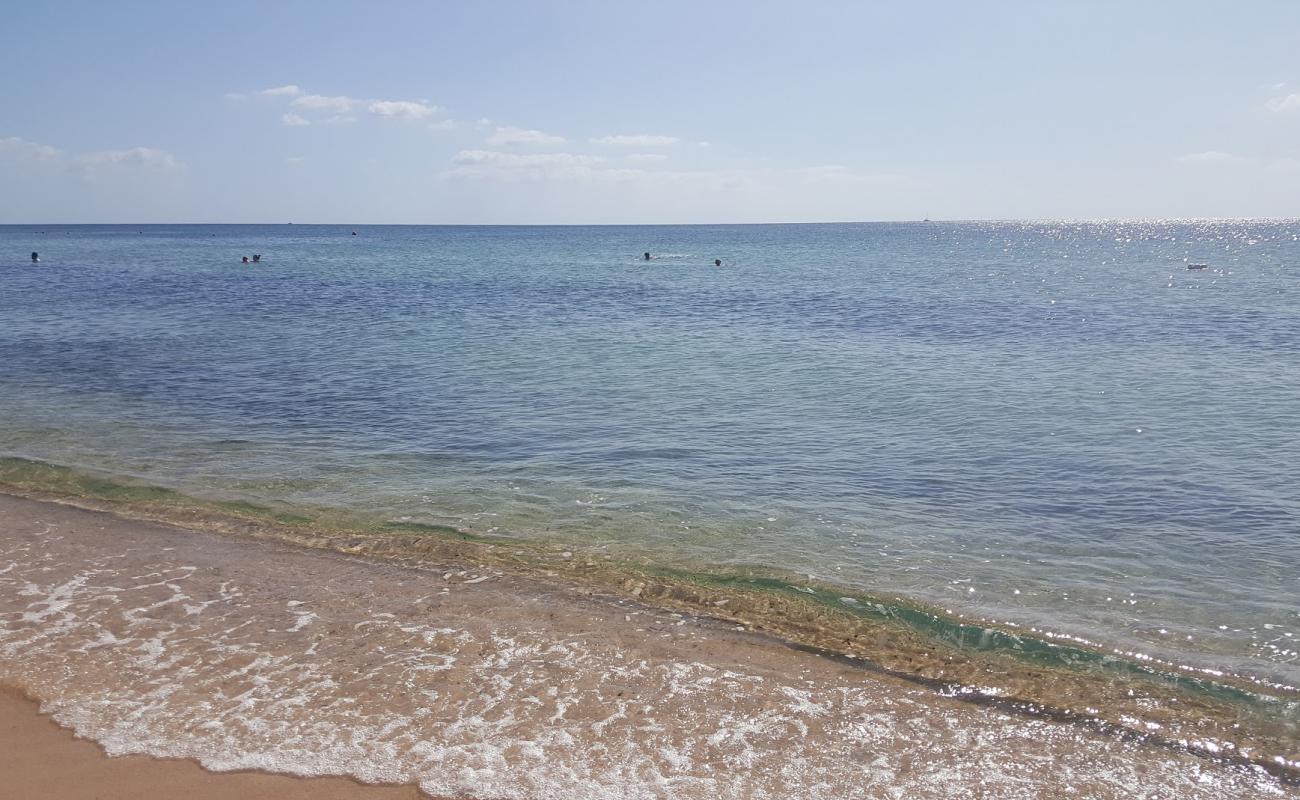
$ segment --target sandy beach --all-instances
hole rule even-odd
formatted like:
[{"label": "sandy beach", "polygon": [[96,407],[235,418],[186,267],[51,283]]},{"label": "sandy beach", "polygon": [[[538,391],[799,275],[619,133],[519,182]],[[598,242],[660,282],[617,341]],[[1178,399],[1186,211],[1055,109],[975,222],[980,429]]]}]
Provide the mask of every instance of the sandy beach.
[{"label": "sandy beach", "polygon": [[415,787],[363,786],[352,780],[337,778],[310,779],[253,772],[218,774],[208,772],[191,760],[162,760],[141,756],[107,757],[95,743],[77,737],[39,713],[37,703],[10,689],[0,688],[0,774],[3,778],[5,796],[15,798],[41,798],[45,800],[132,800],[136,798],[184,797],[193,800],[225,800],[238,797],[247,800],[413,800],[424,797]]},{"label": "sandy beach", "polygon": [[[40,796],[67,797],[131,777],[121,796],[144,796],[143,784],[168,797],[175,780],[204,797],[250,796],[239,783],[280,796],[300,778],[204,773],[258,771],[341,778],[304,791],[327,797],[409,796],[413,785],[429,794],[475,798],[1056,797],[1251,797],[1290,791],[1267,775],[1217,766],[1204,758],[969,704],[808,653],[730,625],[467,564],[411,565],[221,536],[11,496],[0,496],[0,681],[38,701],[62,730],[33,715],[31,702],[6,695],[6,736],[21,738],[22,770],[12,773]],[[364,789],[346,777],[408,789]],[[67,760],[85,773],[39,767]],[[145,761],[140,754],[193,761]]]}]

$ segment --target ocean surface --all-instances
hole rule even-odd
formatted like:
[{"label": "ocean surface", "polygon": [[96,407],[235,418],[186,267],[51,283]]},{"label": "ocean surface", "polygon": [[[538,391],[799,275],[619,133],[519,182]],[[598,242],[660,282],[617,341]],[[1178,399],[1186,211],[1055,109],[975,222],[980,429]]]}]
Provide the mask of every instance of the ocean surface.
[{"label": "ocean surface", "polygon": [[964,620],[1013,628],[1137,659],[1226,674],[1283,690],[1300,682],[1300,221],[1084,223],[1004,222],[722,226],[486,227],[289,225],[0,226],[0,453],[168,487],[199,497],[322,509],[534,540],[677,569],[779,570],[826,585],[914,602]]}]

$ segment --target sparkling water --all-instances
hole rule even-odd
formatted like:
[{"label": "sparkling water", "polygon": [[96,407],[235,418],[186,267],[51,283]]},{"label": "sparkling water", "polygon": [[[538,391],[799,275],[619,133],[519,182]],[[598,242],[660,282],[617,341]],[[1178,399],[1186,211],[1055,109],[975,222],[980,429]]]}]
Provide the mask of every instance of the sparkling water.
[{"label": "sparkling water", "polygon": [[1300,671],[1300,222],[952,223],[636,227],[0,226],[0,453],[127,476],[201,496],[320,507],[562,543],[679,567],[773,567],[851,589],[911,598],[971,618],[1000,621],[1109,648],[1296,685]]}]

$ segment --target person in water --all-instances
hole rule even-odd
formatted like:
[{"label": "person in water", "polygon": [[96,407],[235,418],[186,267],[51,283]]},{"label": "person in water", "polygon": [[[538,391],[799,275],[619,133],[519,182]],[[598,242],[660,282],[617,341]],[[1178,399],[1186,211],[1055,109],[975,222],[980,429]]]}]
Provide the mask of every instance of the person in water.
[{"label": "person in water", "polygon": [[248,256],[243,256],[242,259],[242,263],[246,264],[250,263]]},{"label": "person in water", "polygon": [[644,260],[649,261],[647,260],[651,260],[651,255],[649,252],[645,252],[644,255]]},{"label": "person in water", "polygon": [[31,262],[35,263],[39,262],[39,256],[38,252],[34,251],[31,254]]},{"label": "person in water", "polygon": [[720,267],[722,263],[721,259],[715,259],[714,263],[716,267]]},{"label": "person in water", "polygon": [[260,263],[261,255],[259,254],[254,254],[252,259],[253,263]]}]

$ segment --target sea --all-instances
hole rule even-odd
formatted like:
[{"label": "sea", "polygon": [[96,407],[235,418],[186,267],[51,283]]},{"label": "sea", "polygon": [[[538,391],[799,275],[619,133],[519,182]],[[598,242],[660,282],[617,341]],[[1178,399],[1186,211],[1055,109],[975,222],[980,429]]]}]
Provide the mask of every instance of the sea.
[{"label": "sea", "polygon": [[1275,762],[1297,767],[1300,720],[1300,221],[1038,221],[684,226],[0,225],[0,456],[6,481],[56,469],[304,519],[329,517],[416,526],[601,558],[634,569],[764,581],[903,621],[923,615],[931,632],[969,650],[1022,652],[1030,641],[1120,673],[1134,670],[1265,705]]}]

